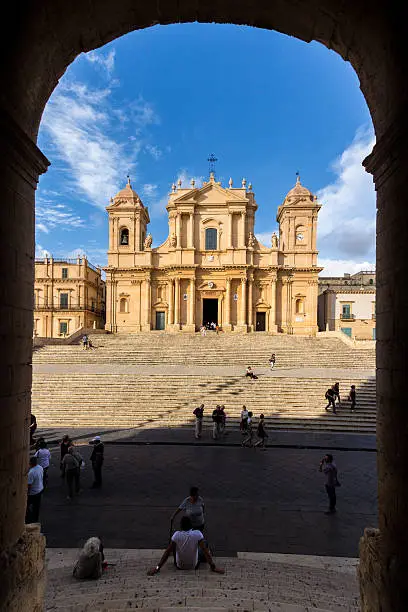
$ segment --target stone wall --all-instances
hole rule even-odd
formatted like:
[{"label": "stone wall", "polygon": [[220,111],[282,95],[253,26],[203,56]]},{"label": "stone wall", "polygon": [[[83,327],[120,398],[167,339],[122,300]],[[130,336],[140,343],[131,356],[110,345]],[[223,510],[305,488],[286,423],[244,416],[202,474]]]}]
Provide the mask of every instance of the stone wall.
[{"label": "stone wall", "polygon": [[379,529],[366,528],[363,536],[360,540],[359,552],[360,560],[358,572],[360,591],[361,612],[382,612],[380,600],[381,580],[380,551],[381,538]]},{"label": "stone wall", "polygon": [[40,524],[31,524],[26,526],[22,535],[13,547],[1,553],[0,558],[0,611],[5,612],[42,612],[45,587],[45,538],[40,532]]}]

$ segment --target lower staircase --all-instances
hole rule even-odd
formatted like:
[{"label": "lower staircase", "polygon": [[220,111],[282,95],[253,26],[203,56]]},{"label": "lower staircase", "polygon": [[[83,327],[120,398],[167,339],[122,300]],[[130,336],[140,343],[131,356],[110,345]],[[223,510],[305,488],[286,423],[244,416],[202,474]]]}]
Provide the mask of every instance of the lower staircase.
[{"label": "lower staircase", "polygon": [[225,576],[210,572],[206,564],[196,571],[177,571],[169,560],[159,573],[151,578],[146,575],[148,569],[155,566],[163,551],[133,550],[105,550],[107,562],[111,564],[100,580],[94,581],[77,581],[72,576],[72,569],[79,551],[72,549],[48,549],[48,580],[45,607],[45,611],[76,612],[118,611],[140,609],[150,612],[171,612],[181,609],[200,612],[243,611],[298,612],[357,612],[359,608],[356,569],[357,559],[286,555],[238,553],[237,558],[221,558],[216,560],[218,566],[226,569]]},{"label": "lower staircase", "polygon": [[227,416],[227,429],[238,429],[240,412],[243,404],[257,416],[264,413],[268,427],[273,429],[371,433],[375,433],[376,412],[375,401],[375,377],[362,379],[350,378],[339,379],[341,392],[346,396],[352,383],[357,387],[357,410],[351,414],[349,402],[344,401],[336,414],[323,410],[327,402],[324,397],[326,389],[334,383],[332,379],[263,376],[253,381],[243,376],[153,375],[90,373],[74,372],[70,373],[36,373],[33,380],[32,395],[32,409],[41,427],[143,428],[190,427],[194,420],[192,412],[197,405],[204,403],[205,409],[204,426],[211,426],[211,414],[216,404],[224,404]]}]

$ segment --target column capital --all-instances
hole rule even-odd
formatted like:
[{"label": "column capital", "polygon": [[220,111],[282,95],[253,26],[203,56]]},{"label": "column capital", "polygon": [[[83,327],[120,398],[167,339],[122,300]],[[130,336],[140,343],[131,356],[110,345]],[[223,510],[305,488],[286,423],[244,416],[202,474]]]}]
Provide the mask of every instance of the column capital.
[{"label": "column capital", "polygon": [[408,123],[406,117],[399,116],[388,128],[375,144],[372,151],[363,161],[363,165],[368,173],[372,173],[377,191],[387,179],[387,178],[400,168],[402,164],[405,165],[407,156],[406,145],[408,134]]},{"label": "column capital", "polygon": [[3,164],[9,166],[35,189],[37,185],[39,176],[47,171],[50,162],[37,146],[6,111],[2,110],[0,113],[0,132],[1,136],[0,140],[2,144],[0,151],[2,154]]}]

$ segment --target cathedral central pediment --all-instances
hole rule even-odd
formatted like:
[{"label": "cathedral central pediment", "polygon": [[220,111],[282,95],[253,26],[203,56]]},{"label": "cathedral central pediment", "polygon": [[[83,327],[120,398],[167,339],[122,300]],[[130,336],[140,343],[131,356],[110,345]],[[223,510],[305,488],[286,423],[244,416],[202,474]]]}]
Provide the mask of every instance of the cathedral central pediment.
[{"label": "cathedral central pediment", "polygon": [[225,189],[215,182],[210,182],[205,184],[200,189],[192,189],[181,195],[173,200],[173,204],[185,204],[190,203],[195,205],[203,203],[206,204],[225,204],[230,202],[239,203],[247,203],[248,199],[230,189]]}]

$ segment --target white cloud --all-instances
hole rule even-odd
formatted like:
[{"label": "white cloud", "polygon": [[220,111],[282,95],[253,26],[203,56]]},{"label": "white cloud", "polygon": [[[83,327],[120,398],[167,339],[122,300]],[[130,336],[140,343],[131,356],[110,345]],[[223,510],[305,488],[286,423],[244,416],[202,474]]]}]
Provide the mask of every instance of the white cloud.
[{"label": "white cloud", "polygon": [[147,198],[153,197],[156,195],[158,187],[156,184],[147,183],[142,186],[142,192]]},{"label": "white cloud", "polygon": [[90,62],[100,67],[105,70],[108,76],[110,77],[114,70],[115,62],[115,51],[113,48],[108,54],[104,54],[100,51],[92,51],[85,54],[85,58]]},{"label": "white cloud", "polygon": [[51,253],[47,250],[41,245],[37,243],[36,242],[35,249],[35,257],[38,259],[42,259],[46,257],[51,257]]},{"label": "white cloud", "polygon": [[375,263],[368,261],[340,260],[319,258],[318,265],[325,268],[320,274],[320,276],[338,276],[342,277],[345,273],[353,274],[360,271],[370,271],[375,270]]},{"label": "white cloud", "polygon": [[203,176],[192,176],[188,171],[184,169],[179,172],[177,178],[175,182],[178,187],[178,181],[181,181],[181,189],[191,189],[192,187],[191,182],[194,181],[195,183],[195,188],[200,188],[205,180]]},{"label": "white cloud", "polygon": [[150,154],[156,161],[161,158],[162,154],[162,152],[160,148],[156,145],[146,144],[145,147],[146,152]]},{"label": "white cloud", "polygon": [[41,126],[52,140],[55,150],[51,157],[57,156],[64,164],[69,176],[67,188],[85,198],[92,204],[103,209],[124,182],[126,174],[134,169],[136,157],[141,145],[133,141],[131,153],[127,151],[125,145],[110,135],[111,119],[109,98],[109,90],[92,91],[84,84],[72,83],[66,86],[61,84],[55,91],[46,107]]},{"label": "white cloud", "polygon": [[78,257],[86,257],[92,265],[101,267],[107,265],[107,249],[99,248],[91,245],[89,246],[81,246],[70,251],[60,253],[59,256],[63,258],[70,259],[75,259]]},{"label": "white cloud", "polygon": [[318,247],[323,257],[341,260],[348,258],[368,257],[373,260],[375,251],[375,217],[376,213],[374,184],[371,175],[366,172],[362,165],[362,161],[371,151],[375,142],[373,131],[369,129],[359,129],[352,143],[335,161],[332,166],[333,170],[337,176],[334,182],[324,187],[317,192],[318,199],[323,206],[319,214],[318,229]]},{"label": "white cloud", "polygon": [[67,231],[85,227],[86,223],[84,219],[72,211],[71,208],[63,204],[55,204],[50,201],[39,197],[36,203],[36,231],[48,234],[56,228]]}]

